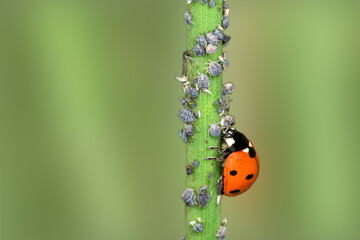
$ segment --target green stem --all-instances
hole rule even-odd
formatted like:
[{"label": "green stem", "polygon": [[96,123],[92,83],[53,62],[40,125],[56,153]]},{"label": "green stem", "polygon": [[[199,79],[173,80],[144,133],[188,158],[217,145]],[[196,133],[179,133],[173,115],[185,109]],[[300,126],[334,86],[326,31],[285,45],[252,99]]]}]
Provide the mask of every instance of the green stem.
[{"label": "green stem", "polygon": [[[218,152],[207,148],[211,146],[221,147],[221,141],[220,137],[212,137],[208,132],[210,123],[218,123],[220,119],[217,109],[217,107],[212,104],[221,98],[222,84],[222,74],[216,77],[210,77],[211,84],[209,88],[211,95],[201,91],[197,103],[197,108],[194,110],[199,110],[201,114],[201,118],[195,121],[195,126],[200,128],[195,130],[194,138],[187,143],[187,162],[194,170],[192,175],[186,179],[187,188],[191,188],[195,190],[196,196],[203,185],[207,185],[210,198],[209,204],[205,207],[198,205],[191,207],[186,207],[186,240],[204,240],[217,239],[216,235],[220,225],[220,206],[216,202],[218,193],[217,188],[217,181],[221,175],[221,170],[220,163],[214,160],[205,160],[205,158],[212,157],[219,157]],[[204,35],[208,32],[212,32],[221,24],[223,0],[216,0],[216,7],[209,7],[209,4],[204,5],[199,1],[188,5],[188,10],[192,16],[194,24],[190,26],[187,31],[187,48],[191,53],[191,57],[200,65],[198,69],[200,73],[206,73],[207,64],[210,60],[217,61],[222,52],[222,42],[219,43],[217,52],[214,54],[206,54],[201,57],[195,57],[192,51],[193,47],[197,44],[197,38],[200,34]],[[189,222],[194,221],[200,216],[203,222],[203,232],[199,233],[194,231]],[[187,74],[190,81],[193,82],[194,78],[197,73],[196,69],[193,73],[188,66]],[[192,163],[196,159],[200,164],[199,168],[194,168]],[[212,180],[209,180],[209,172],[212,172]]]}]

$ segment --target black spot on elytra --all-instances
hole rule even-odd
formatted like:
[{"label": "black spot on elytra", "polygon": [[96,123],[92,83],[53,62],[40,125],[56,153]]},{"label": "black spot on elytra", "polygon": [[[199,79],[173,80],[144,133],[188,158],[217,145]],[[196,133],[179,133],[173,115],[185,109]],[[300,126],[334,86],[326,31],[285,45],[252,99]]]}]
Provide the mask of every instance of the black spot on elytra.
[{"label": "black spot on elytra", "polygon": [[254,148],[253,147],[249,147],[249,155],[251,158],[255,158],[256,156],[256,152]]},{"label": "black spot on elytra", "polygon": [[235,194],[240,192],[240,190],[234,190],[229,192],[232,194]]},{"label": "black spot on elytra", "polygon": [[247,175],[246,179],[248,180],[252,179],[254,175],[252,174],[248,174],[250,175]]},{"label": "black spot on elytra", "polygon": [[230,175],[234,176],[237,175],[237,171],[235,170],[231,171],[230,170]]}]

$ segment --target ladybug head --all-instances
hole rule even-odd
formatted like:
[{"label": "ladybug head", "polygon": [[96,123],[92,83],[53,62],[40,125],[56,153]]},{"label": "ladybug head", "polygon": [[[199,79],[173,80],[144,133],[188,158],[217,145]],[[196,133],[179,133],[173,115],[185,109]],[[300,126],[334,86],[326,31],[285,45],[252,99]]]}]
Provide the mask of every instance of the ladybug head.
[{"label": "ladybug head", "polygon": [[222,137],[227,138],[233,138],[234,134],[237,132],[236,129],[232,128],[230,129],[226,129],[222,131]]}]

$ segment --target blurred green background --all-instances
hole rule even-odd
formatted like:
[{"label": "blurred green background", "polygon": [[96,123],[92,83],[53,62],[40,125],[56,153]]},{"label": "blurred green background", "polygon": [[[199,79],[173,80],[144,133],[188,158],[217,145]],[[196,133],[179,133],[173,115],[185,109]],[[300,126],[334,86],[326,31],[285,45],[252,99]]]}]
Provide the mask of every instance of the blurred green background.
[{"label": "blurred green background", "polygon": [[[179,101],[182,91],[175,77],[181,74],[182,53],[185,49],[185,25],[183,21],[185,1],[137,1],[5,1],[0,3],[0,86],[1,240],[97,240],[134,239],[180,239],[184,234],[184,205],[179,197],[185,186],[185,146],[176,133],[183,125],[178,119]],[[267,1],[231,1],[230,26],[228,32],[233,37],[227,49],[230,67],[224,75],[224,82],[231,81],[237,86],[231,111],[236,120],[236,127],[250,137],[256,145],[261,161],[260,176],[252,189],[238,198],[223,198],[222,214],[228,218],[228,239],[256,240],[261,239],[360,239],[359,147],[360,27],[360,1]]]}]

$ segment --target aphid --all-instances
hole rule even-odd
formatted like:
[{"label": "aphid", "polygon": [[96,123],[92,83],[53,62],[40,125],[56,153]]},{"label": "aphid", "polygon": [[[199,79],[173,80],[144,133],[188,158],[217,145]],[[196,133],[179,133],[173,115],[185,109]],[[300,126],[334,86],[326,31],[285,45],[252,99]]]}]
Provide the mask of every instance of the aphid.
[{"label": "aphid", "polygon": [[192,105],[192,108],[196,108],[197,106],[197,104],[196,103],[192,103],[191,107]]},{"label": "aphid", "polygon": [[202,232],[203,231],[203,227],[201,223],[197,223],[193,226],[193,230],[197,232]]},{"label": "aphid", "polygon": [[180,97],[179,99],[181,104],[185,107],[187,107],[189,103],[188,100],[189,99],[185,99]]},{"label": "aphid", "polygon": [[180,130],[179,133],[179,135],[182,139],[184,143],[187,143],[188,142],[188,138],[186,133],[185,130]]},{"label": "aphid", "polygon": [[207,42],[210,44],[217,46],[219,42],[219,39],[211,32],[207,32],[209,33],[206,33]]},{"label": "aphid", "polygon": [[222,18],[222,26],[225,30],[229,25],[229,18],[228,17],[224,15]]},{"label": "aphid", "polygon": [[192,19],[192,17],[190,13],[188,12],[190,11],[186,11],[184,14],[184,19],[186,24],[188,25],[192,25],[193,24]]},{"label": "aphid", "polygon": [[193,163],[194,167],[199,167],[200,164],[199,163],[197,160],[194,160]]},{"label": "aphid", "polygon": [[210,0],[209,4],[211,8],[212,7],[215,7],[216,5],[216,4],[215,0]]},{"label": "aphid", "polygon": [[189,177],[192,173],[192,169],[189,164],[186,164],[186,173]]},{"label": "aphid", "polygon": [[224,226],[220,226],[217,234],[216,235],[218,239],[219,240],[224,240],[226,237],[226,227]]},{"label": "aphid", "polygon": [[234,85],[230,82],[226,83],[225,83],[222,88],[222,92],[223,94],[227,94],[228,95],[233,93],[235,89]]},{"label": "aphid", "polygon": [[182,193],[181,197],[183,201],[184,201],[187,206],[191,207],[195,205],[195,197],[194,190],[189,188],[187,189]]},{"label": "aphid", "polygon": [[228,17],[229,15],[229,9],[224,9],[224,15]]},{"label": "aphid", "polygon": [[202,207],[206,207],[208,205],[210,198],[210,197],[206,190],[207,190],[207,186],[205,184],[204,187],[199,190],[198,198],[197,198],[199,203]]},{"label": "aphid", "polygon": [[221,105],[219,108],[218,106],[217,113],[221,114],[222,112],[223,111]]},{"label": "aphid", "polygon": [[223,34],[219,29],[215,29],[214,34],[218,39],[218,40],[222,40],[223,38]]},{"label": "aphid", "polygon": [[194,87],[191,94],[194,99],[196,99],[199,95],[199,93],[197,89],[195,88]]},{"label": "aphid", "polygon": [[208,179],[211,180],[212,180],[212,172],[209,172],[209,176]]},{"label": "aphid", "polygon": [[194,129],[192,125],[190,124],[185,124],[185,131],[188,136],[193,136],[194,134]]},{"label": "aphid", "polygon": [[223,225],[226,225],[227,223],[228,222],[226,217],[225,216],[222,222]]},{"label": "aphid", "polygon": [[205,54],[205,50],[204,47],[203,47],[199,44],[198,44],[194,46],[193,51],[196,57],[197,56],[203,56]]},{"label": "aphid", "polygon": [[205,37],[206,36],[200,35],[199,35],[197,39],[197,40],[200,45],[200,46],[205,47],[206,47],[207,43],[207,41]]},{"label": "aphid", "polygon": [[179,117],[183,122],[187,123],[194,122],[196,120],[192,112],[188,109],[181,109],[179,112]]},{"label": "aphid", "polygon": [[180,77],[176,77],[177,80],[183,83],[186,83],[188,79],[186,75],[184,75]]},{"label": "aphid", "polygon": [[221,133],[221,129],[217,124],[213,123],[210,125],[209,132],[213,137],[216,137],[220,135]]},{"label": "aphid", "polygon": [[207,4],[207,0],[201,0],[202,5],[203,4]]},{"label": "aphid", "polygon": [[183,86],[183,90],[185,94],[190,95],[192,94],[193,87],[189,84],[184,84]]},{"label": "aphid", "polygon": [[223,37],[222,40],[225,47],[231,39],[231,37],[225,34],[223,34]]},{"label": "aphid", "polygon": [[224,1],[223,8],[225,9],[229,9],[229,5],[225,2]]},{"label": "aphid", "polygon": [[222,195],[224,192],[223,178],[221,176],[217,182],[218,195]]},{"label": "aphid", "polygon": [[213,104],[214,106],[218,106],[219,104],[219,102],[214,102]]},{"label": "aphid", "polygon": [[226,70],[229,65],[229,63],[226,57],[226,52],[222,55],[224,56],[219,56],[219,59],[223,66],[223,69]]},{"label": "aphid", "polygon": [[210,85],[210,80],[208,76],[202,73],[201,73],[197,79],[197,83],[196,81],[198,87],[201,89],[207,89]]},{"label": "aphid", "polygon": [[208,54],[212,54],[216,53],[217,49],[218,49],[217,46],[210,44],[208,46],[207,44],[206,51]]},{"label": "aphid", "polygon": [[224,111],[228,112],[230,107],[230,101],[226,101],[223,105],[224,109]]},{"label": "aphid", "polygon": [[230,115],[227,115],[225,116],[221,119],[220,124],[222,128],[230,128],[232,124],[233,126],[234,122],[234,117]]},{"label": "aphid", "polygon": [[208,69],[207,67],[207,71],[211,76],[215,76],[215,77],[219,75],[222,71],[222,67],[217,63],[212,61],[209,64]]}]

